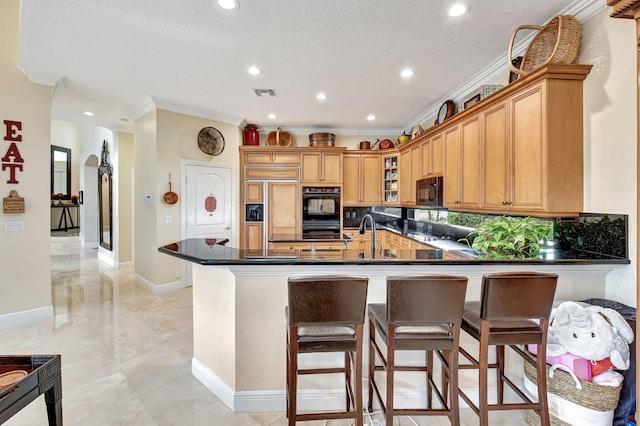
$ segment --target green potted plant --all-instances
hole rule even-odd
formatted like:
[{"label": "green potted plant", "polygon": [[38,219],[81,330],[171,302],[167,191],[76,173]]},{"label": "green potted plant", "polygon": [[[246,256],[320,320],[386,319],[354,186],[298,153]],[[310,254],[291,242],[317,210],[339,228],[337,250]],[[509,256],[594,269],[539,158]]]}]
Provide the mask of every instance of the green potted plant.
[{"label": "green potted plant", "polygon": [[[541,244],[553,236],[553,226],[551,222],[529,217],[523,217],[498,216],[481,224],[473,231],[469,233],[468,237],[475,236],[471,245],[473,249],[488,258],[497,259],[523,258],[536,257],[539,252]],[[469,243],[469,237],[461,240]]]}]

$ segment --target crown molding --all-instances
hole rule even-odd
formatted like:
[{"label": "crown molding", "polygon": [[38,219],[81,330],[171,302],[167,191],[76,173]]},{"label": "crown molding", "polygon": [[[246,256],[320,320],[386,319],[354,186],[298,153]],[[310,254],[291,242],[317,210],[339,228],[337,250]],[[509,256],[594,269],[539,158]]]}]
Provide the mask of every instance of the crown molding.
[{"label": "crown molding", "polygon": [[63,75],[63,77],[56,81],[54,85],[53,86],[51,96],[51,105],[53,105],[57,96],[65,85],[67,77]]},{"label": "crown molding", "polygon": [[[459,86],[452,92],[448,94],[415,118],[408,124],[404,127],[411,129],[416,125],[425,123],[430,118],[435,117],[442,103],[449,99],[453,100],[458,104],[461,99],[484,84],[488,84],[508,72],[508,52],[505,52],[488,65],[477,74]],[[576,19],[582,23],[590,19],[607,8],[606,3],[599,0],[576,0],[564,9],[558,14],[563,15],[573,15]],[[513,45],[513,57],[523,54],[536,33],[531,33]]]},{"label": "crown molding", "polygon": [[245,119],[204,108],[186,104],[167,99],[151,96],[147,96],[144,100],[142,106],[131,115],[134,121],[145,115],[155,109],[160,109],[183,114],[211,120],[240,126]]},{"label": "crown molding", "polygon": [[54,86],[58,81],[62,79],[66,79],[66,76],[61,77],[43,73],[29,73],[23,68],[19,66],[19,70],[24,73],[27,77],[32,83],[44,85],[49,86]]}]

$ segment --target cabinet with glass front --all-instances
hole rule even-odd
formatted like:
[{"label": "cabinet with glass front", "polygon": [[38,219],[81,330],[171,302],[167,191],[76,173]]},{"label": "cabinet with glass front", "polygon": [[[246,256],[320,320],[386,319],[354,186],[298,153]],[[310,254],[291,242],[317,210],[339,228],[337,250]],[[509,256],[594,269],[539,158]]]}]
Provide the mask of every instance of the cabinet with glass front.
[{"label": "cabinet with glass front", "polygon": [[383,157],[383,185],[384,191],[383,202],[388,203],[399,203],[399,166],[398,155],[393,155]]}]

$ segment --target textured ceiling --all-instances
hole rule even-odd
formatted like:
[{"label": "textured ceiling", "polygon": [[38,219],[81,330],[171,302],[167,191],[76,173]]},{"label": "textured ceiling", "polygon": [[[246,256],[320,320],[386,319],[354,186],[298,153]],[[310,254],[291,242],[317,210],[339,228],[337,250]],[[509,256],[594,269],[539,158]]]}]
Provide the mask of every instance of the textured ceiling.
[{"label": "textured ceiling", "polygon": [[[466,0],[470,13],[456,19],[447,15],[449,0],[241,0],[239,10],[223,11],[214,0],[22,0],[19,65],[33,81],[52,85],[58,81],[52,108],[53,119],[127,129],[151,99],[156,105],[194,110],[205,116],[235,124],[245,120],[263,126],[282,126],[288,128],[325,128],[368,131],[406,128],[427,110],[506,52],[513,29],[522,24],[541,24],[573,3],[569,0]],[[258,88],[275,89],[276,98],[259,98],[253,91]],[[415,75],[406,81],[398,75],[403,67],[415,69]],[[246,73],[249,65],[256,65],[264,71],[258,77]],[[321,102],[314,97],[322,90],[329,98]],[[95,112],[94,118],[81,115],[86,109]],[[366,115],[375,114],[378,120],[368,123]],[[267,118],[269,112],[278,115],[274,121]]]}]

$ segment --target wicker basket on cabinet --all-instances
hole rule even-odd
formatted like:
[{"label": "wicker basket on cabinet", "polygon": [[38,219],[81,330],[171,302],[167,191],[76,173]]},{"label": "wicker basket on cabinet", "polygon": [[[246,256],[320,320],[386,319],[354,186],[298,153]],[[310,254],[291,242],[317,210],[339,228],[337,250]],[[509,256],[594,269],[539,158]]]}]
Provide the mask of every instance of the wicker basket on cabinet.
[{"label": "wicker basket on cabinet", "polygon": [[[577,59],[580,46],[581,29],[579,21],[571,15],[557,15],[543,26],[529,25],[522,25],[515,29],[510,40],[508,61],[510,69],[519,76],[523,76],[540,67],[547,64],[573,64]],[[529,29],[538,31],[526,49],[520,68],[515,67],[512,63],[512,52],[514,42],[517,32],[523,29]]]}]

